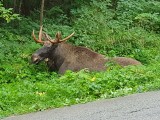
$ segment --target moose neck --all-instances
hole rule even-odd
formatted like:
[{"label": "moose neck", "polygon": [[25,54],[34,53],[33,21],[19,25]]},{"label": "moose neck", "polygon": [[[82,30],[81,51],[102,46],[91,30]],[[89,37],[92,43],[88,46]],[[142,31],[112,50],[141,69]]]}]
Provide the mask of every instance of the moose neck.
[{"label": "moose neck", "polygon": [[70,52],[73,46],[69,44],[65,43],[58,43],[57,47],[55,49],[52,54],[50,60],[51,58],[54,62],[54,64],[55,64],[57,69],[59,69],[61,65],[62,65],[64,61],[67,57],[67,55],[70,55]]}]

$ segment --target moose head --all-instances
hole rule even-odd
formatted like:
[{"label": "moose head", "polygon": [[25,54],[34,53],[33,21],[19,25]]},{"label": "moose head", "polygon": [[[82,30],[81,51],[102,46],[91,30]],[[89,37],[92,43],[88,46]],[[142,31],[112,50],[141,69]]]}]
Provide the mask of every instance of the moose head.
[{"label": "moose head", "polygon": [[[74,33],[63,39],[61,37],[61,33],[59,32],[56,33],[55,38],[56,39],[52,39],[48,34],[44,33],[42,33],[42,25],[40,28],[38,40],[35,36],[34,31],[33,29],[32,35],[33,39],[38,43],[42,44],[44,46],[43,47],[39,49],[34,53],[33,53],[31,58],[32,62],[32,63],[37,64],[41,61],[45,59],[47,59],[47,64],[50,70],[53,71],[59,71],[57,72],[61,74],[65,73],[66,70],[78,71],[86,68],[91,71],[99,71],[106,70],[107,68],[106,63],[109,62],[113,62],[121,66],[134,65],[138,65],[142,64],[140,62],[136,60],[131,58],[121,57],[108,58],[103,55],[97,53],[85,47],[75,46],[72,45],[65,42],[67,40],[73,36],[75,34]],[[45,38],[44,42],[43,40],[42,42],[42,38]]]},{"label": "moose head", "polygon": [[[32,36],[35,41],[35,42],[39,43],[43,45],[43,47],[39,49],[33,54],[31,58],[32,62],[32,63],[37,64],[45,59],[47,60],[47,64],[50,65],[51,65],[51,62],[49,58],[51,57],[51,55],[58,45],[60,43],[64,42],[74,35],[74,33],[73,33],[67,37],[63,39],[61,39],[61,33],[59,32],[56,33],[55,38],[56,39],[52,39],[48,34],[44,33],[42,33],[42,25],[40,28],[38,40],[35,36],[34,31],[33,29]],[[46,41],[42,41],[42,38],[46,39],[44,40]]]}]

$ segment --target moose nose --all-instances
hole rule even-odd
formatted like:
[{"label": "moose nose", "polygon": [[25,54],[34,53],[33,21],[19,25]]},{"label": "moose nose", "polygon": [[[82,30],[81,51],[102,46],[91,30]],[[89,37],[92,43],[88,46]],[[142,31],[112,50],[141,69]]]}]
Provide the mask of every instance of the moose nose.
[{"label": "moose nose", "polygon": [[39,55],[35,54],[33,54],[31,58],[32,63],[37,64],[39,63],[40,59]]}]

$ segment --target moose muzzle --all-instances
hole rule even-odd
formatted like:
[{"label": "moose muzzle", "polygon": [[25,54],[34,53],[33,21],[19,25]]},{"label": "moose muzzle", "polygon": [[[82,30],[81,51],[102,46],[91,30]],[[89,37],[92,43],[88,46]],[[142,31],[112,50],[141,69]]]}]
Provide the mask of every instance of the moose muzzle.
[{"label": "moose muzzle", "polygon": [[37,54],[33,54],[31,58],[31,62],[34,64],[38,64],[39,62],[43,60],[44,59]]}]

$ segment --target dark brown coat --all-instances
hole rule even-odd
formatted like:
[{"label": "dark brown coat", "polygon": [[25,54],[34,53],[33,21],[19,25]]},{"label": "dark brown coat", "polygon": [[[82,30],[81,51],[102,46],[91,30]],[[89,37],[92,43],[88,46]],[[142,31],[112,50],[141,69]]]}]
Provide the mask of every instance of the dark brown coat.
[{"label": "dark brown coat", "polygon": [[[59,33],[56,34],[56,38],[54,41],[46,34],[47,41],[42,41],[44,46],[38,50],[32,55],[32,59],[31,59],[33,63],[37,64],[41,61],[47,58],[48,59],[47,63],[49,68],[54,71],[58,71],[58,73],[63,74],[64,74],[66,70],[78,71],[86,68],[91,71],[102,71],[107,69],[106,64],[108,62],[114,62],[119,65],[121,66],[136,65],[141,65],[141,63],[140,62],[136,60],[131,58],[121,57],[107,58],[103,55],[97,53],[85,47],[75,46],[72,45],[65,42],[66,40],[66,38],[62,40],[60,39],[61,37]],[[34,32],[33,35],[34,39],[38,42],[41,42],[41,40],[37,40],[34,35]]]}]

